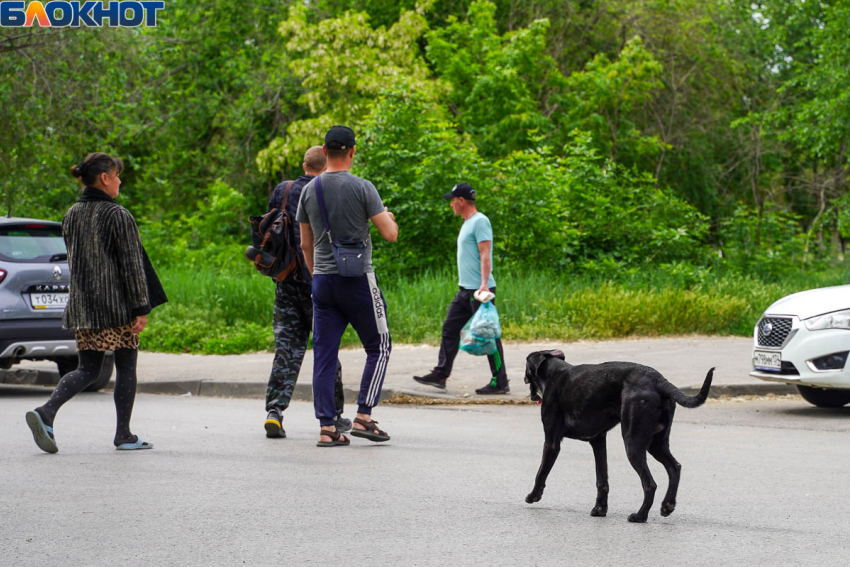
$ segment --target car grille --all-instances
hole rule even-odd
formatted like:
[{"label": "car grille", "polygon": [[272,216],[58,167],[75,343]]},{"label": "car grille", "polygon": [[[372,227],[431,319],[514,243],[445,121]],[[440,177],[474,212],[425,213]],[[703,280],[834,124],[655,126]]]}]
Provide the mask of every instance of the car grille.
[{"label": "car grille", "polygon": [[761,346],[778,348],[782,346],[791,330],[792,322],[791,318],[763,318],[758,324],[758,345]]}]

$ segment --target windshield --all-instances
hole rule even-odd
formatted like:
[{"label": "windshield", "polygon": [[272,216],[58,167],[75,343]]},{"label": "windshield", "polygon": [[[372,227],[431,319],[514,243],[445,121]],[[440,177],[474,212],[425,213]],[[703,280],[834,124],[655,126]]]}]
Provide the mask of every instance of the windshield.
[{"label": "windshield", "polygon": [[33,263],[63,261],[67,259],[65,243],[61,233],[61,227],[56,225],[28,223],[19,225],[8,225],[0,226],[0,260],[15,262],[29,262]]}]

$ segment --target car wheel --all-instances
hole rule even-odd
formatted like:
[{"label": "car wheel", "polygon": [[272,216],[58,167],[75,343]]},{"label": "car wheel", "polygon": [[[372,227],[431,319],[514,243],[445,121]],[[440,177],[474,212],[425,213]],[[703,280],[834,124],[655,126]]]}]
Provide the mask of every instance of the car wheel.
[{"label": "car wheel", "polygon": [[[114,356],[112,352],[107,352],[104,358],[100,373],[97,379],[84,390],[90,392],[97,391],[105,387],[109,382],[112,376],[114,368]],[[64,357],[55,359],[59,371],[60,377],[77,369],[78,365],[78,358],[75,356],[71,357]]]},{"label": "car wheel", "polygon": [[842,407],[850,402],[850,390],[846,389],[828,389],[798,385],[796,387],[803,398],[808,402],[818,407],[833,408]]},{"label": "car wheel", "polygon": [[112,376],[114,368],[114,354],[111,352],[107,352],[103,361],[100,374],[97,380],[84,390],[90,392],[98,391],[107,386]]},{"label": "car wheel", "polygon": [[60,379],[70,372],[76,370],[78,366],[78,360],[77,356],[65,356],[54,359],[57,366],[60,377]]}]

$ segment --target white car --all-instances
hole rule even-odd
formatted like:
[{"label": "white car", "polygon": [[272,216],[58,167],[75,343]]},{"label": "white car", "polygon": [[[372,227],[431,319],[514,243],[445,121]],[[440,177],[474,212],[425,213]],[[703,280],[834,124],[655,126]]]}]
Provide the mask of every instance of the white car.
[{"label": "white car", "polygon": [[850,284],[800,292],[781,299],[767,308],[754,329],[753,370],[750,375],[761,380],[794,384],[805,400],[819,407],[840,407],[850,402],[850,365],[847,360],[850,349]]}]

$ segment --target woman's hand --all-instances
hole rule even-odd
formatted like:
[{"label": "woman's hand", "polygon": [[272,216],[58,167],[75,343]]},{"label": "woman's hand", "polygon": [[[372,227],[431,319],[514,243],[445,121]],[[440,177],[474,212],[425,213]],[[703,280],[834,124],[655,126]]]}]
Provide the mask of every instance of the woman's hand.
[{"label": "woman's hand", "polygon": [[132,333],[141,333],[144,329],[147,323],[148,318],[147,314],[142,316],[139,316],[134,319],[131,329]]}]

